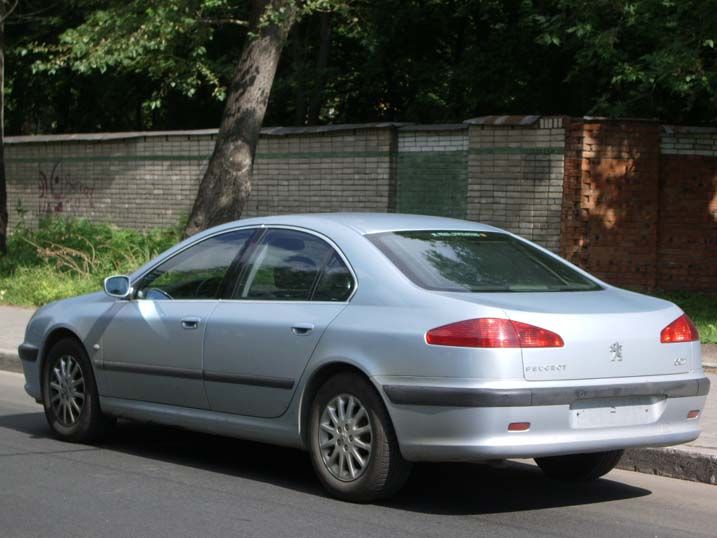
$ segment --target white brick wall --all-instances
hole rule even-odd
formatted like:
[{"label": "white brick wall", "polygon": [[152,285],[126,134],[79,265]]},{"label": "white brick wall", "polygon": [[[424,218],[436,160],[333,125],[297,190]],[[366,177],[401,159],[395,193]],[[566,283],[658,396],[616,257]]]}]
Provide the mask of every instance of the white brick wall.
[{"label": "white brick wall", "polygon": [[[344,211],[393,211],[397,206],[397,176],[416,180],[410,187],[418,190],[417,208],[432,204],[430,198],[420,199],[420,181],[427,181],[428,191],[441,188],[442,177],[449,172],[453,180],[449,200],[455,200],[468,218],[513,230],[554,250],[558,249],[562,196],[564,136],[563,119],[547,117],[521,126],[493,125],[410,127],[397,129],[389,124],[297,130],[276,129],[265,131],[259,143],[254,170],[253,189],[244,216],[301,212]],[[176,225],[191,209],[199,182],[214,145],[214,131],[112,134],[108,135],[9,138],[6,150],[10,219],[11,226],[16,225],[22,211],[28,224],[33,225],[45,214],[83,217],[141,229]],[[421,163],[422,153],[430,157],[425,168],[397,170],[399,163],[409,166],[409,160],[398,160],[399,155],[412,155],[410,163]]]},{"label": "white brick wall", "polygon": [[670,155],[695,155],[713,157],[717,157],[717,128],[676,126],[666,126],[662,126],[661,149],[661,153]]},{"label": "white brick wall", "polygon": [[539,123],[527,126],[481,125],[470,126],[469,167],[468,218],[510,230],[557,252],[560,244],[560,226],[564,164],[565,131],[562,127],[562,118],[542,118]]},{"label": "white brick wall", "polygon": [[468,142],[467,129],[455,131],[425,131],[403,130],[399,130],[398,141],[398,152],[405,152],[453,151],[466,151],[468,148]]},{"label": "white brick wall", "polygon": [[[178,133],[159,136],[148,134],[120,140],[102,140],[100,136],[72,141],[65,136],[10,139],[6,149],[10,222],[13,227],[23,214],[27,225],[35,225],[44,214],[80,217],[142,229],[173,226],[190,213],[198,185],[214,146],[214,135]],[[392,194],[391,185],[391,149],[393,130],[385,128],[359,128],[322,133],[281,136],[263,136],[258,147],[254,170],[253,191],[245,211],[246,216],[294,212],[323,211],[388,211]]]}]

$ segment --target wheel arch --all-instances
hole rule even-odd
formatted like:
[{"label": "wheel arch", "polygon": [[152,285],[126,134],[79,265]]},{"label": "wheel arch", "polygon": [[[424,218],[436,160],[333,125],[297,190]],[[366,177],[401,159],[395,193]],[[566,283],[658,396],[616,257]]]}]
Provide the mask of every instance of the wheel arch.
[{"label": "wheel arch", "polygon": [[[40,387],[42,387],[43,375],[49,352],[55,344],[64,339],[71,338],[77,341],[82,347],[89,358],[89,354],[84,343],[77,333],[65,326],[59,326],[52,329],[47,335],[42,345],[38,359],[38,374],[40,377]],[[89,359],[90,366],[94,371],[94,366],[91,359],[90,361]]]},{"label": "wheel arch", "polygon": [[322,364],[313,371],[303,388],[299,405],[299,411],[298,415],[299,423],[299,432],[303,446],[308,448],[308,423],[310,418],[311,406],[314,399],[320,387],[331,377],[340,373],[346,372],[355,373],[367,380],[376,390],[382,402],[385,404],[383,395],[373,381],[368,373],[354,363],[337,360]]}]

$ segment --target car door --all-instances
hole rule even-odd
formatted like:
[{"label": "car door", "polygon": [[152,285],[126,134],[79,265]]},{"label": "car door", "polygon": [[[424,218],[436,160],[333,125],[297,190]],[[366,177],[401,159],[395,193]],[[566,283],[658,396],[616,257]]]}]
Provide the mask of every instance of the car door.
[{"label": "car door", "polygon": [[153,268],[136,282],[134,299],[125,302],[109,324],[103,336],[103,368],[108,385],[107,396],[197,408],[208,408],[202,380],[202,348],[206,323],[217,304],[229,276],[231,267],[256,230],[242,229],[220,234],[200,241]]},{"label": "car door", "polygon": [[221,301],[211,316],[206,330],[204,350],[204,372],[207,395],[212,410],[258,417],[277,417],[288,407],[296,385],[324,330],[345,306],[355,287],[355,280],[343,257],[328,241],[315,234],[294,229],[272,228],[266,230],[247,257],[229,301]]}]

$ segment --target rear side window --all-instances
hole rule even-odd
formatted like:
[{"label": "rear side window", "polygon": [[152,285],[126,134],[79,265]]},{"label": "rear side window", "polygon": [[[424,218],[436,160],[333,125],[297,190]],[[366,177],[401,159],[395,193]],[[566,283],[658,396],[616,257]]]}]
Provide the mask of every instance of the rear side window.
[{"label": "rear side window", "polygon": [[242,299],[288,301],[346,301],[354,288],[353,279],[347,267],[331,245],[314,235],[294,230],[282,229],[269,229],[258,243],[250,263],[241,279],[233,298]]},{"label": "rear side window", "polygon": [[421,287],[432,290],[463,292],[537,292],[560,291],[586,291],[602,289],[596,283],[555,258],[507,234],[495,232],[461,231],[436,231],[381,232],[367,236],[408,278]]},{"label": "rear side window", "polygon": [[320,301],[346,301],[350,296],[354,288],[353,278],[349,270],[337,253],[333,253],[320,278],[313,296],[313,300]]}]

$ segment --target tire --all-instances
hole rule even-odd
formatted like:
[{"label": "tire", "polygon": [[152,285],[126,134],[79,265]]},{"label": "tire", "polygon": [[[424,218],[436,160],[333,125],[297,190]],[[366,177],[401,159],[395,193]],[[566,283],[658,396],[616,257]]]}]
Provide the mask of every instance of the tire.
[{"label": "tire", "polygon": [[596,480],[611,471],[619,462],[625,450],[615,450],[603,452],[539,458],[535,459],[536,463],[547,476],[556,480],[575,482],[582,482]]},{"label": "tire", "polygon": [[65,338],[53,345],[45,361],[42,376],[42,391],[45,414],[48,424],[54,435],[60,440],[77,443],[90,443],[98,440],[107,432],[115,420],[105,416],[101,412],[96,384],[92,367],[83,346],[74,338]]},{"label": "tire", "polygon": [[[309,447],[312,463],[319,480],[331,496],[350,502],[365,503],[390,497],[402,487],[410,474],[411,464],[403,459],[390,418],[377,391],[363,376],[351,373],[341,373],[327,380],[317,393],[312,403],[309,432]],[[339,421],[332,421],[332,408],[333,414]],[[363,459],[363,466],[355,455]],[[343,424],[344,430],[338,429]]]}]

